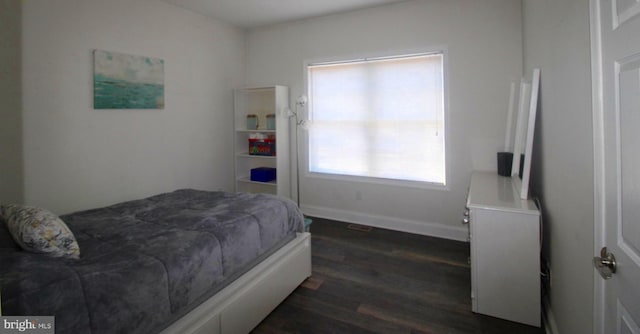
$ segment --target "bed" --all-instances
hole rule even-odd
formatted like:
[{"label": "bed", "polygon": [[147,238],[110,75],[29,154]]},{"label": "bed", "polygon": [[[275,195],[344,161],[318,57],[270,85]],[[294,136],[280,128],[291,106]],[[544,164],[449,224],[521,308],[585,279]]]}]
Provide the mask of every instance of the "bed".
[{"label": "bed", "polygon": [[55,257],[27,252],[12,242],[5,224],[0,224],[0,278],[3,315],[55,315],[57,333],[248,333],[311,273],[310,234],[304,231],[303,217],[296,205],[290,200],[267,194],[212,192],[184,189],[143,199],[60,216],[73,233],[81,251],[79,259]]}]

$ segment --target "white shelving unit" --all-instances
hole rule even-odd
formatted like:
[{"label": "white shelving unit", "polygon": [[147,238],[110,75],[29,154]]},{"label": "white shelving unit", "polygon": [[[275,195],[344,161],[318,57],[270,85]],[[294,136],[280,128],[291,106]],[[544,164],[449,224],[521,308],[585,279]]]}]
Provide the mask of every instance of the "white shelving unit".
[{"label": "white shelving unit", "polygon": [[540,289],[540,212],[532,199],[522,200],[518,190],[514,185],[511,178],[499,176],[494,172],[473,172],[471,179],[464,221],[470,225],[472,311],[535,326],[540,327],[541,304]]},{"label": "white shelving unit", "polygon": [[[288,87],[277,85],[276,86],[236,89],[234,93],[234,146],[235,190],[240,192],[269,193],[291,198],[290,163],[290,150],[289,137],[290,119],[287,112],[288,108]],[[270,156],[249,155],[249,147],[248,140],[251,135],[258,133],[275,136],[276,142],[276,156]],[[250,169],[258,167],[267,167],[276,168],[277,180],[270,182],[258,182],[250,180]],[[258,116],[258,129],[247,129],[247,117],[250,113]],[[275,130],[266,130],[266,118],[267,114],[275,114],[276,124]]]}]

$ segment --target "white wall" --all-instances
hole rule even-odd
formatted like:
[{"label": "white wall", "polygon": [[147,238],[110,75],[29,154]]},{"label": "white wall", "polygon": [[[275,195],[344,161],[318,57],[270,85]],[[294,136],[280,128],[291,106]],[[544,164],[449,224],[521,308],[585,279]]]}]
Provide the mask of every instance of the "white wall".
[{"label": "white wall", "polygon": [[301,182],[301,199],[304,210],[308,213],[326,217],[466,240],[466,231],[460,224],[471,170],[496,170],[496,152],[502,149],[504,139],[510,81],[520,77],[522,69],[521,2],[514,0],[439,0],[423,1],[419,0],[256,29],[248,33],[248,82],[252,85],[279,83],[290,87],[292,107],[296,97],[304,93],[304,61],[340,57],[368,56],[381,53],[413,51],[445,45],[448,51],[449,109],[447,144],[448,190],[421,189],[303,178]]},{"label": "white wall", "polygon": [[550,260],[552,281],[550,305],[560,333],[592,333],[593,317],[593,270],[591,262],[593,251],[594,230],[593,201],[593,164],[589,13],[589,2],[582,0],[524,0],[523,5],[524,65],[528,73],[534,67],[541,67],[541,87],[532,170],[532,192],[541,199],[545,231],[544,256]]},{"label": "white wall", "polygon": [[[62,213],[104,205],[185,187],[232,190],[231,138],[232,110],[232,90],[244,82],[244,32],[228,25],[159,1],[151,0],[57,0],[53,1],[23,1],[23,59],[25,199],[27,203],[46,207],[57,213]],[[93,110],[92,105],[92,49],[98,49],[160,58],[165,60],[165,110]]]},{"label": "white wall", "polygon": [[21,14],[20,0],[1,0],[0,6],[0,121],[0,203],[21,202],[23,198],[22,145],[21,88],[21,74],[20,70],[21,58],[20,38]]}]

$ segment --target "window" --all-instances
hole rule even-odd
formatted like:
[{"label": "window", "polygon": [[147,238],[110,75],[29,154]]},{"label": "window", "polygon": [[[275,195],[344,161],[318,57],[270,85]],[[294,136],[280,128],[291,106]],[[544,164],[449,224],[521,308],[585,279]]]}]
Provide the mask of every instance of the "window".
[{"label": "window", "polygon": [[315,173],[445,184],[445,113],[443,53],[391,57],[334,63],[308,64],[309,116],[308,168],[310,172]]}]

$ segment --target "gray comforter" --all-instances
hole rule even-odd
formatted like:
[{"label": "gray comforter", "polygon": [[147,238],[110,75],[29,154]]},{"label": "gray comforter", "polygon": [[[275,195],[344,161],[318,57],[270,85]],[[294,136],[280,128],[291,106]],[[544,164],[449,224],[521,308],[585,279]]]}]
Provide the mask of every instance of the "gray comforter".
[{"label": "gray comforter", "polygon": [[179,190],[173,192],[93,210],[78,212],[61,217],[75,234],[81,249],[81,260],[60,259],[21,251],[3,234],[8,234],[3,223],[0,232],[0,276],[3,315],[56,315],[56,333],[153,333],[159,331],[212,295],[238,276],[303,230],[303,216],[292,201],[270,195]]}]

